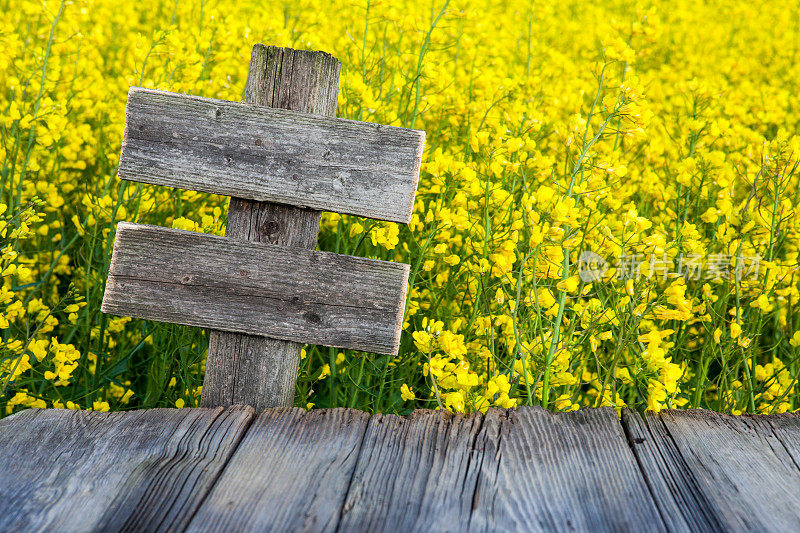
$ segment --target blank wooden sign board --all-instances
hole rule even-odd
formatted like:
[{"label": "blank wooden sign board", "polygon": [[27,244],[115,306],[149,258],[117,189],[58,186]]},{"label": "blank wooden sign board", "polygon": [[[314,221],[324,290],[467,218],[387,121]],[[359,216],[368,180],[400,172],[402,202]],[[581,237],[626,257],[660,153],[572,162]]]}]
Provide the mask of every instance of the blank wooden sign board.
[{"label": "blank wooden sign board", "polygon": [[211,333],[201,405],[208,406],[247,404],[259,409],[292,404],[302,342],[388,354],[397,354],[407,288],[408,265],[315,251],[320,211],[327,210],[407,224],[413,207],[425,135],[420,131],[334,118],[338,86],[339,62],[329,54],[255,45],[253,50],[244,104],[138,88],[130,89],[119,173],[123,179],[232,196],[225,237],[123,222],[119,223],[102,308],[106,313],[209,328]]}]

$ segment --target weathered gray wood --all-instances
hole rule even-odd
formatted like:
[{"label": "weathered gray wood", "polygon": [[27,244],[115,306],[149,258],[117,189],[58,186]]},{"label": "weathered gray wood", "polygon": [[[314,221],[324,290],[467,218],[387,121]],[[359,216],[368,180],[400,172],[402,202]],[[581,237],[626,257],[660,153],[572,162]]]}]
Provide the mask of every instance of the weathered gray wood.
[{"label": "weathered gray wood", "polygon": [[344,506],[340,527],[340,531],[463,531],[469,520],[482,452],[474,447],[483,417],[479,414],[469,416],[455,415],[441,411],[415,411],[409,418],[392,415],[375,415],[370,419]]},{"label": "weathered gray wood", "polygon": [[[295,342],[220,331],[211,331],[201,403],[205,406],[245,404],[260,410],[268,407],[293,406],[301,345]],[[257,45],[253,48],[244,99],[244,103],[335,117],[337,103],[340,66],[339,61],[325,52],[311,52]],[[239,198],[231,198],[225,236],[236,239],[312,249],[316,247],[320,218],[320,211]]]},{"label": "weathered gray wood", "polygon": [[788,413],[778,414],[763,418],[770,424],[775,435],[784,447],[796,466],[800,469],[800,412]]},{"label": "weathered gray wood", "polygon": [[118,227],[102,308],[103,312],[289,340],[389,354],[397,354],[408,278],[408,265],[310,250],[247,242],[201,233],[121,222]]},{"label": "weathered gray wood", "polygon": [[615,411],[610,408],[586,409],[570,413],[553,414],[538,408],[523,407],[513,411],[489,410],[477,445],[484,447],[469,530],[484,531],[639,531],[643,530],[664,531],[665,527],[623,433]]},{"label": "weathered gray wood", "polygon": [[649,488],[662,517],[670,531],[723,531],[723,525],[718,519],[711,505],[662,424],[658,423],[647,424],[638,413],[625,409],[622,414],[622,421],[630,443]]},{"label": "weathered gray wood", "polygon": [[189,531],[335,531],[369,416],[361,411],[342,409],[306,411],[295,408],[268,410],[256,419],[223,473],[189,527]]},{"label": "weathered gray wood", "polygon": [[98,413],[60,410],[28,410],[0,421],[0,531],[166,530],[219,531],[299,530],[316,531],[525,531],[548,530],[611,531],[669,530],[674,531],[796,531],[799,526],[800,469],[795,462],[800,436],[800,416],[735,417],[704,411],[666,411],[642,421],[635,413],[623,412],[626,440],[614,410],[601,409],[554,415],[533,407],[466,416],[420,410],[407,418],[341,409],[328,410],[270,409],[255,419],[250,408],[219,408]]},{"label": "weathered gray wood", "polygon": [[254,415],[251,408],[213,409],[157,409],[142,411],[107,413],[60,410],[32,410],[0,422],[0,531],[72,531],[142,529],[156,531],[181,530],[185,527],[211,487]]},{"label": "weathered gray wood", "polygon": [[[800,531],[800,508],[797,503],[800,492],[800,471],[772,430],[768,421],[759,417],[725,415],[703,410],[684,411],[665,411],[647,416],[649,439],[641,442],[633,441],[634,448],[664,512],[675,512],[676,507],[691,530],[768,531]],[[669,492],[659,492],[666,484]]]},{"label": "weathered gray wood", "polygon": [[418,178],[425,134],[421,131],[347,120],[140,88],[131,88],[128,97],[126,124],[119,174],[124,179],[225,195],[406,223],[410,220]]}]

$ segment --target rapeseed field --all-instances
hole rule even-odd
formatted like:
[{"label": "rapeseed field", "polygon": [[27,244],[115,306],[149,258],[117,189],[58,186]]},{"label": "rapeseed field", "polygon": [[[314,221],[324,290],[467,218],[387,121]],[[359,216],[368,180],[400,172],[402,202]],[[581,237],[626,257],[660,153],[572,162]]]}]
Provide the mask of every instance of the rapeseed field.
[{"label": "rapeseed field", "polygon": [[652,410],[701,407],[729,413],[790,411],[800,409],[800,279],[798,275],[800,119],[800,5],[786,1],[690,2],[685,0],[515,1],[219,1],[0,0],[0,414],[32,407],[108,410],[198,405],[208,334],[197,329],[104,315],[100,307],[117,222],[125,220],[219,234],[224,233],[227,198],[120,181],[117,173],[128,86],[139,86],[240,101],[253,43],[328,51],[342,61],[338,117],[425,129],[427,141],[414,214],[409,226],[324,214],[319,249],[410,263],[411,279],[400,354],[392,357],[308,346],[303,353],[295,404],[310,408],[341,406],[401,414],[422,407],[473,413],[495,406],[541,405],[558,412],[596,405]]}]

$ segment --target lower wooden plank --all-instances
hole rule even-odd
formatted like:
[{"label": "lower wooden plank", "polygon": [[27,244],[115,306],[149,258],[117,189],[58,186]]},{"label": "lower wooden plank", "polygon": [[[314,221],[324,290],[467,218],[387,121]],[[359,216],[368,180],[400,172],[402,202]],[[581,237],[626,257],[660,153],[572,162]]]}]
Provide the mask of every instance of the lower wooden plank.
[{"label": "lower wooden plank", "polygon": [[647,416],[648,437],[642,432],[639,438],[633,440],[635,450],[643,465],[645,474],[659,496],[658,501],[664,513],[678,512],[689,530],[710,531],[726,530],[747,531],[800,531],[800,508],[797,503],[800,492],[800,471],[782,443],[775,435],[768,419],[762,417],[725,415],[703,410],[665,411]]},{"label": "lower wooden plank", "polygon": [[553,414],[537,407],[524,407],[511,412],[490,410],[486,416],[478,444],[483,450],[469,530],[479,531],[664,531],[665,527],[625,437],[616,412],[612,408],[586,409],[569,413]]},{"label": "lower wooden plank", "polygon": [[481,453],[474,446],[483,420],[479,414],[466,417],[441,411],[415,411],[409,418],[390,415],[375,415],[370,420],[343,510],[340,526],[340,531],[462,531],[469,520],[478,471],[475,466]]},{"label": "lower wooden plank", "polygon": [[286,246],[240,240],[195,232],[124,222],[118,224],[111,264],[101,308],[103,312],[311,344],[317,344],[394,355],[398,352],[409,270],[409,265]]},{"label": "lower wooden plank", "polygon": [[334,531],[337,526],[369,416],[363,412],[345,409],[320,410],[307,412],[298,408],[290,409],[268,409],[256,419],[189,527],[189,531]]},{"label": "lower wooden plank", "polygon": [[1,421],[0,433],[0,531],[73,531],[130,529],[155,531],[183,529],[217,477],[254,415],[251,408],[211,409],[156,409],[141,411],[108,413],[62,410],[31,410]]}]

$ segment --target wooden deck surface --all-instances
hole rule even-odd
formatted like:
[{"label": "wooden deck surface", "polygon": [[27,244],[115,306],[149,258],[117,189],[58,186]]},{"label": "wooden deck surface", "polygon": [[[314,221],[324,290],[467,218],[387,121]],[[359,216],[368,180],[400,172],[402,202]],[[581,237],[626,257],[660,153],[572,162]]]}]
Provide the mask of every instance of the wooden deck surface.
[{"label": "wooden deck surface", "polygon": [[120,413],[55,410],[28,410],[0,421],[0,531],[89,531],[93,530],[234,531],[551,531],[800,531],[800,414],[734,417],[703,411],[665,411],[642,420],[637,413],[590,409],[555,415],[534,407],[466,416],[421,410],[406,418],[341,409],[327,410],[273,409],[258,415],[250,408],[225,409],[158,409]]}]

